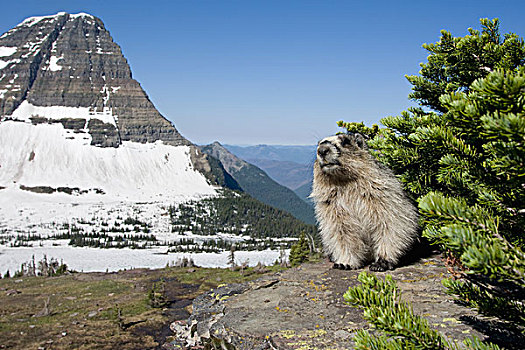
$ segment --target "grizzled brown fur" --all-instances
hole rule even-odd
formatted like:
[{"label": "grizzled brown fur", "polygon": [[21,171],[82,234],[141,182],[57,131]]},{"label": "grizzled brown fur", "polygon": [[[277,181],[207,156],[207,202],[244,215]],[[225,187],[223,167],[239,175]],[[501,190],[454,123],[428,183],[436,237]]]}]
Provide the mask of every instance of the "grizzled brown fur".
[{"label": "grizzled brown fur", "polygon": [[381,164],[369,153],[362,135],[338,135],[325,138],[318,143],[317,158],[314,165],[314,175],[312,197],[315,203],[316,214],[325,252],[329,255],[337,268],[354,269],[362,267],[372,261],[370,269],[376,271],[391,269],[397,264],[400,258],[411,246],[416,239],[418,230],[418,219],[417,210],[404,192],[400,183],[390,169]]}]

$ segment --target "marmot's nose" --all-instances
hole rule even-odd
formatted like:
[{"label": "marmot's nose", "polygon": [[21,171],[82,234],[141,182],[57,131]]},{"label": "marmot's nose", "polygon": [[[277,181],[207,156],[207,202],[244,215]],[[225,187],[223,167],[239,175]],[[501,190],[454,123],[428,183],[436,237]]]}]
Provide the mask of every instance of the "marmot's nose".
[{"label": "marmot's nose", "polygon": [[325,145],[321,145],[320,147],[319,145],[317,152],[319,156],[323,157],[327,155],[329,153],[330,149],[329,147]]}]

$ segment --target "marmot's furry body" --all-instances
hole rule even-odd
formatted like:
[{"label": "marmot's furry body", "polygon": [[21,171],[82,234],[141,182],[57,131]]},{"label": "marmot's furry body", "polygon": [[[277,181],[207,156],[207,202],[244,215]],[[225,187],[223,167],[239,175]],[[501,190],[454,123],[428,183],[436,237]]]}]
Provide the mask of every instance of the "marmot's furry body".
[{"label": "marmot's furry body", "polygon": [[381,271],[393,268],[398,262],[400,258],[411,246],[417,237],[418,229],[418,217],[417,210],[404,192],[400,183],[390,169],[381,164],[369,153],[361,134],[331,136],[320,141],[317,150],[317,158],[314,165],[314,175],[312,197],[315,203],[316,214],[325,251],[332,259],[335,268],[352,269],[360,268],[372,260],[370,270]]}]

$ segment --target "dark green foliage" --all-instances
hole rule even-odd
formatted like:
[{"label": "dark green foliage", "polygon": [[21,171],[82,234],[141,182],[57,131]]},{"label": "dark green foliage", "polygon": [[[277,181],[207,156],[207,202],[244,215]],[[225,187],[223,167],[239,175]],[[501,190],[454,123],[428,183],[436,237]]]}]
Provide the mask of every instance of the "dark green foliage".
[{"label": "dark green foliage", "polygon": [[[58,239],[69,239],[69,245],[79,247],[85,246],[97,248],[121,248],[128,247],[136,249],[146,248],[158,242],[154,235],[138,234],[116,235],[115,236],[104,233],[65,233],[52,237]],[[139,232],[139,229],[134,231]]]},{"label": "dark green foliage", "polygon": [[[141,226],[148,227],[150,226],[146,223],[139,220],[135,218],[127,217],[123,222],[123,224],[137,226]],[[108,224],[106,223],[102,223],[103,226],[108,226]]]},{"label": "dark green foliage", "polygon": [[291,266],[296,266],[308,260],[309,255],[311,250],[310,249],[309,244],[304,232],[302,232],[299,237],[299,239],[296,243],[292,245],[290,252],[289,259]]},{"label": "dark green foliage", "polygon": [[206,199],[196,202],[185,203],[169,209],[174,229],[183,233],[190,231],[194,234],[205,235],[214,235],[219,232],[240,235],[247,235],[253,238],[266,238],[297,237],[303,231],[313,236],[316,231],[315,226],[305,224],[286,212],[264,204],[243,193],[231,192],[224,192],[224,196]]},{"label": "dark green foliage", "polygon": [[[159,243],[154,235],[149,234],[149,226],[143,222],[142,226],[135,225],[132,229],[123,227],[119,229],[115,226],[108,229],[102,229],[97,232],[85,232],[75,225],[71,225],[69,231],[46,236],[36,235],[32,234],[26,235],[17,235],[15,241],[9,245],[13,247],[26,246],[31,246],[28,242],[33,241],[56,240],[69,240],[69,245],[79,247],[85,246],[99,248],[121,248],[128,247],[136,249],[148,248],[153,245]],[[110,233],[119,232],[132,232],[136,233],[117,235]],[[101,226],[107,226],[103,222]],[[138,232],[144,232],[139,234]]]},{"label": "dark green foliage", "polygon": [[[357,277],[361,285],[349,289],[344,295],[344,299],[349,304],[363,309],[365,319],[375,325],[378,329],[395,338],[391,338],[387,336],[373,336],[366,331],[362,330],[357,333],[354,339],[356,343],[356,349],[426,349],[430,350],[449,349],[459,349],[458,344],[448,340],[439,332],[431,328],[425,318],[414,314],[410,303],[402,300],[400,292],[395,282],[389,274],[384,281],[371,274],[364,271]],[[500,349],[495,345],[482,343],[477,337],[465,341],[463,345],[470,349]]]},{"label": "dark green foliage", "polygon": [[[188,238],[183,238],[174,243],[166,243],[169,247],[168,252],[187,252],[198,253],[202,252],[213,253],[218,253],[231,250],[232,244],[231,240],[222,239],[218,239],[215,237],[210,237],[209,239],[199,240]],[[252,238],[248,238],[237,242],[235,244],[237,250],[248,251],[262,251],[268,249],[272,249],[272,250],[284,248],[290,248],[293,242],[292,240],[279,241],[271,238],[262,239]]]},{"label": "dark green foliage", "polygon": [[499,32],[499,19],[490,20],[485,18],[480,20],[482,27],[480,31],[469,28],[469,35],[462,37],[453,37],[450,32],[442,30],[440,41],[432,44],[424,44],[423,47],[430,53],[427,63],[421,63],[420,75],[406,76],[407,80],[413,85],[412,92],[409,97],[424,106],[439,112],[444,112],[448,110],[439,99],[441,95],[462,91],[468,91],[472,83],[477,79],[482,78],[496,69],[512,70],[521,65],[525,62],[525,47],[521,38],[515,34],[507,34],[502,38]]},{"label": "dark green foliage", "polygon": [[367,139],[372,138],[374,138],[379,132],[379,128],[377,124],[373,124],[371,128],[367,126],[362,122],[350,122],[338,121],[337,123],[338,127],[344,128],[349,133],[358,133],[364,135]]},{"label": "dark green foliage", "polygon": [[505,321],[508,325],[515,324],[521,327],[525,327],[525,307],[521,300],[516,300],[514,296],[525,291],[512,290],[513,285],[502,285],[499,290],[491,290],[480,287],[469,281],[446,279],[442,281],[449,294],[456,296],[458,302],[476,309],[487,316],[493,316]]},{"label": "dark green foliage", "polygon": [[229,265],[231,270],[233,271],[234,270],[236,265],[235,258],[235,247],[232,243],[230,250],[228,258],[228,265]]},{"label": "dark green foliage", "polygon": [[518,286],[525,287],[525,259],[521,248],[512,245],[504,238],[505,232],[499,229],[502,218],[498,217],[482,206],[478,205],[471,206],[467,205],[466,200],[446,197],[438,193],[431,193],[420,200],[420,209],[427,219],[428,223],[423,234],[433,241],[440,244],[455,256],[459,257],[463,266],[468,268],[464,273],[473,275],[480,274],[496,282],[512,282]]},{"label": "dark green foliage", "polygon": [[522,69],[517,72],[497,71],[471,85],[471,92],[445,95],[441,99],[449,111],[441,117],[445,125],[434,125],[419,129],[410,136],[418,142],[420,148],[427,148],[429,143],[441,150],[437,170],[433,175],[440,186],[440,191],[449,196],[460,197],[470,206],[478,204],[482,206],[488,211],[498,216],[506,238],[518,243],[523,237],[522,230],[525,223],[525,217],[517,212],[524,207],[525,189],[522,182],[525,177],[525,146],[522,139],[525,133],[525,70]]},{"label": "dark green foliage", "polygon": [[461,282],[448,281],[444,283],[458,299],[486,314],[499,317],[508,327],[521,333],[525,332],[525,310],[522,306],[525,293],[525,255],[523,251],[525,218],[523,214],[525,195],[524,181],[525,177],[525,148],[523,142],[525,135],[525,78],[524,69],[516,71],[497,71],[473,83],[468,94],[464,92],[442,96],[441,100],[448,110],[443,116],[444,125],[417,130],[415,134],[421,145],[431,142],[434,147],[441,149],[442,156],[439,160],[435,178],[441,190],[429,192],[420,198],[419,208],[427,223],[423,234],[431,240],[439,244],[459,259],[463,269],[461,273],[465,280]]},{"label": "dark green foliage", "polygon": [[[516,34],[506,34],[502,39],[498,30],[498,21],[482,19],[482,33],[469,29],[471,35],[455,38],[443,30],[440,42],[424,46],[431,53],[419,76],[406,77],[413,85],[413,92],[410,96],[422,107],[412,108],[395,117],[388,117],[380,120],[385,127],[368,144],[377,158],[396,172],[411,196],[418,201],[424,227],[423,235],[432,242],[439,245],[456,259],[456,280],[446,280],[444,284],[461,302],[491,316],[498,317],[502,324],[517,333],[525,333],[525,310],[522,305],[525,297],[525,255],[523,251],[525,219],[525,67],[525,44]],[[342,125],[349,129],[359,127],[355,122]]]}]

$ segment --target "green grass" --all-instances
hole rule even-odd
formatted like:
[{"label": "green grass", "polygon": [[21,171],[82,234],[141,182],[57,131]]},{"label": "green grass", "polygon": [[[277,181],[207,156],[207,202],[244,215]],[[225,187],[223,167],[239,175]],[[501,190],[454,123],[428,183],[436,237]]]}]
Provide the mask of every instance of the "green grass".
[{"label": "green grass", "polygon": [[[37,349],[41,347],[57,349],[154,349],[158,344],[160,331],[174,321],[161,309],[152,308],[149,304],[147,296],[154,283],[161,278],[171,282],[167,285],[173,295],[178,299],[193,299],[198,295],[222,284],[244,282],[262,276],[252,268],[247,268],[243,272],[226,269],[198,268],[175,268],[171,267],[157,270],[131,270],[114,273],[77,273],[53,277],[31,277],[0,279],[0,344],[11,349]],[[42,311],[48,298],[50,314],[39,317],[34,316]],[[269,273],[280,271],[281,267],[273,266],[267,268]],[[117,314],[120,308],[122,321],[125,327],[120,326]],[[13,295],[7,295],[7,291],[15,289],[20,293]],[[193,286],[184,289],[181,284]]]}]

